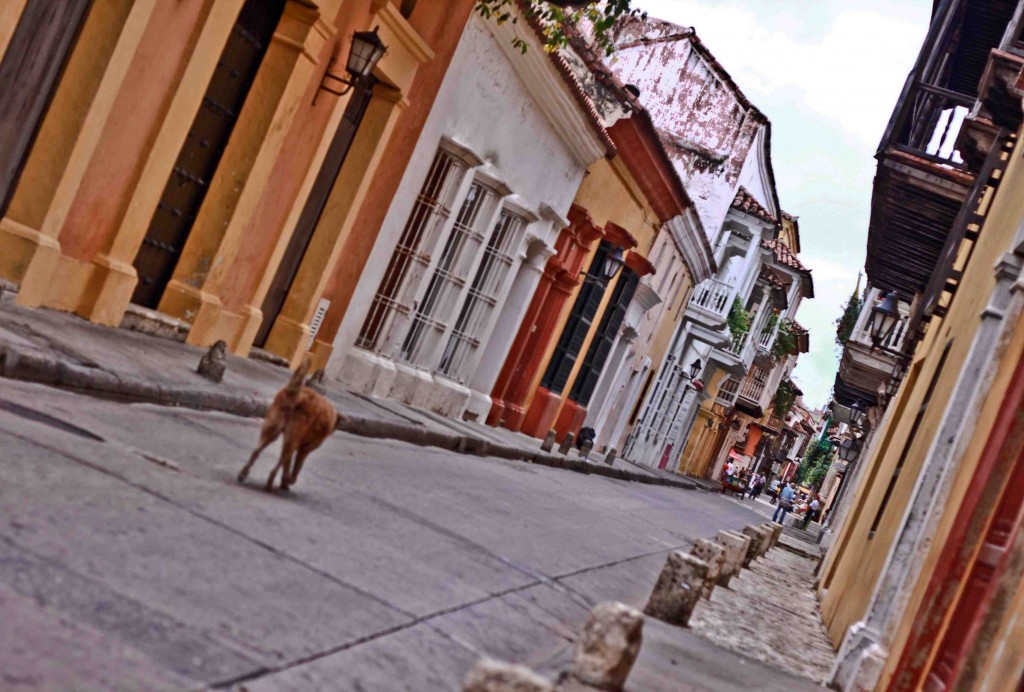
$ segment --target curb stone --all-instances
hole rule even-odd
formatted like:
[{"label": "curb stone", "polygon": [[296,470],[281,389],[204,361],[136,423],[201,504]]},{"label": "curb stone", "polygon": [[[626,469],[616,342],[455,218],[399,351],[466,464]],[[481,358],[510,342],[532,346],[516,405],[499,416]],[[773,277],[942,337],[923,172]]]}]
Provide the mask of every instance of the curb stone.
[{"label": "curb stone", "polygon": [[[120,376],[102,368],[84,366],[67,360],[33,352],[23,351],[0,343],[0,377],[48,385],[125,400],[201,410],[213,410],[243,417],[258,418],[265,416],[271,400],[253,395],[236,395],[183,385],[163,386],[141,378]],[[420,446],[430,446],[468,455],[496,457],[644,484],[693,490],[699,486],[690,480],[663,478],[568,458],[561,455],[496,443],[483,438],[350,415],[347,421],[339,421],[336,429],[361,437],[396,440]]]}]

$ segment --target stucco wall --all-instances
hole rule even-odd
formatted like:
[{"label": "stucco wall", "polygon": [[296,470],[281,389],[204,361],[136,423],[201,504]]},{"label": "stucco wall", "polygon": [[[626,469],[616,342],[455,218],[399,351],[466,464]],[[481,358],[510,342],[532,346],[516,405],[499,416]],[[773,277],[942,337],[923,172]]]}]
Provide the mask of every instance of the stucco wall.
[{"label": "stucco wall", "polygon": [[341,373],[340,359],[351,349],[443,135],[452,138],[488,162],[514,193],[536,210],[545,203],[563,216],[567,213],[584,170],[535,103],[534,98],[499,46],[482,19],[474,17],[467,26],[402,179],[353,294],[349,307],[334,342],[335,352],[331,370]]},{"label": "stucco wall", "polygon": [[[984,309],[995,284],[993,265],[1008,246],[1024,213],[1024,182],[1019,155],[1013,157],[1007,172],[946,319],[933,321],[924,342],[919,346],[915,363],[897,399],[889,405],[902,407],[886,429],[876,433],[886,438],[867,468],[865,479],[854,499],[854,504],[824,572],[826,592],[822,600],[823,615],[834,643],[839,644],[848,627],[864,615],[920,473],[946,410],[945,404],[957,383]],[[1009,375],[1005,368],[989,392],[983,412],[951,493],[940,501],[945,504],[945,512],[923,572],[926,576],[934,563],[936,546],[941,546],[988,435],[994,414],[1005,390]],[[951,344],[941,377],[937,379],[933,395],[911,444],[906,444],[927,389],[947,344]],[[868,535],[895,469],[906,447],[905,459],[885,511],[873,537]],[[916,604],[926,583],[921,583],[914,598]],[[906,622],[900,632],[905,634]]]}]

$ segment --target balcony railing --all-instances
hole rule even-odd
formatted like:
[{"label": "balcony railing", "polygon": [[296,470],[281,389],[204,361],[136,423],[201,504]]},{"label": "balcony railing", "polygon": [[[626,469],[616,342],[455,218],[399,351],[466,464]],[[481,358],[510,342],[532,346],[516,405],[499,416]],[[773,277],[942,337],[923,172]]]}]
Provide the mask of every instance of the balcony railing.
[{"label": "balcony railing", "polygon": [[730,376],[725,378],[721,383],[718,390],[715,403],[727,407],[731,407],[734,405],[740,389],[740,381]]},{"label": "balcony railing", "polygon": [[707,279],[699,285],[695,291],[691,300],[691,305],[695,307],[723,318],[727,318],[731,307],[730,300],[733,294],[733,287],[729,284],[716,279]]},{"label": "balcony railing", "polygon": [[965,117],[974,103],[975,96],[963,94],[932,84],[918,83],[913,85],[898,117],[897,126],[893,134],[892,144],[898,149],[952,168],[964,168],[964,163],[954,146]]},{"label": "balcony railing", "polygon": [[759,403],[764,393],[768,378],[768,372],[759,367],[755,367],[744,380],[739,395],[743,398],[755,403]]}]

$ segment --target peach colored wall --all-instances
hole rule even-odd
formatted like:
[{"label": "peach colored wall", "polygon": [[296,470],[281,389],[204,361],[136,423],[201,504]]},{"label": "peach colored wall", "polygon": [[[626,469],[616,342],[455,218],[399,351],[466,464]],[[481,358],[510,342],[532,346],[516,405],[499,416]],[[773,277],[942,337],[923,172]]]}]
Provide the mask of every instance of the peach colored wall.
[{"label": "peach colored wall", "polygon": [[291,234],[295,228],[282,228],[297,198],[305,176],[323,137],[333,137],[334,132],[325,132],[338,98],[323,91],[313,104],[323,74],[333,53],[342,61],[348,56],[352,32],[365,29],[370,10],[369,0],[346,0],[332,23],[338,29],[335,39],[326,43],[318,58],[318,67],[300,109],[296,114],[293,127],[277,161],[267,188],[275,193],[264,197],[252,224],[245,231],[246,240],[235,258],[235,265],[246,270],[232,272],[222,287],[221,301],[227,310],[239,311],[251,300],[268,266],[280,233]]},{"label": "peach colored wall", "polygon": [[135,59],[112,111],[59,237],[63,254],[86,261],[109,246],[119,226],[145,161],[145,157],[162,121],[176,86],[182,75],[198,34],[197,30],[210,6],[208,0],[162,0],[154,10]]}]

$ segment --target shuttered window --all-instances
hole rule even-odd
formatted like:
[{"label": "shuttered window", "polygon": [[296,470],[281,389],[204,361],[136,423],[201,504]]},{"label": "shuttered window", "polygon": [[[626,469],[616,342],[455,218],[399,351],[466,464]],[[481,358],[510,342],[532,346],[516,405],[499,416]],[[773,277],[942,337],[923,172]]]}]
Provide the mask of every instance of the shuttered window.
[{"label": "shuttered window", "polygon": [[541,384],[550,391],[559,394],[564,390],[590,328],[604,295],[605,284],[594,277],[600,270],[605,258],[612,248],[608,241],[602,241],[596,251],[587,275],[581,287]]},{"label": "shuttered window", "polygon": [[585,406],[589,403],[607,360],[639,281],[639,275],[623,266],[620,276],[593,340],[588,350],[569,396],[578,403]]}]

